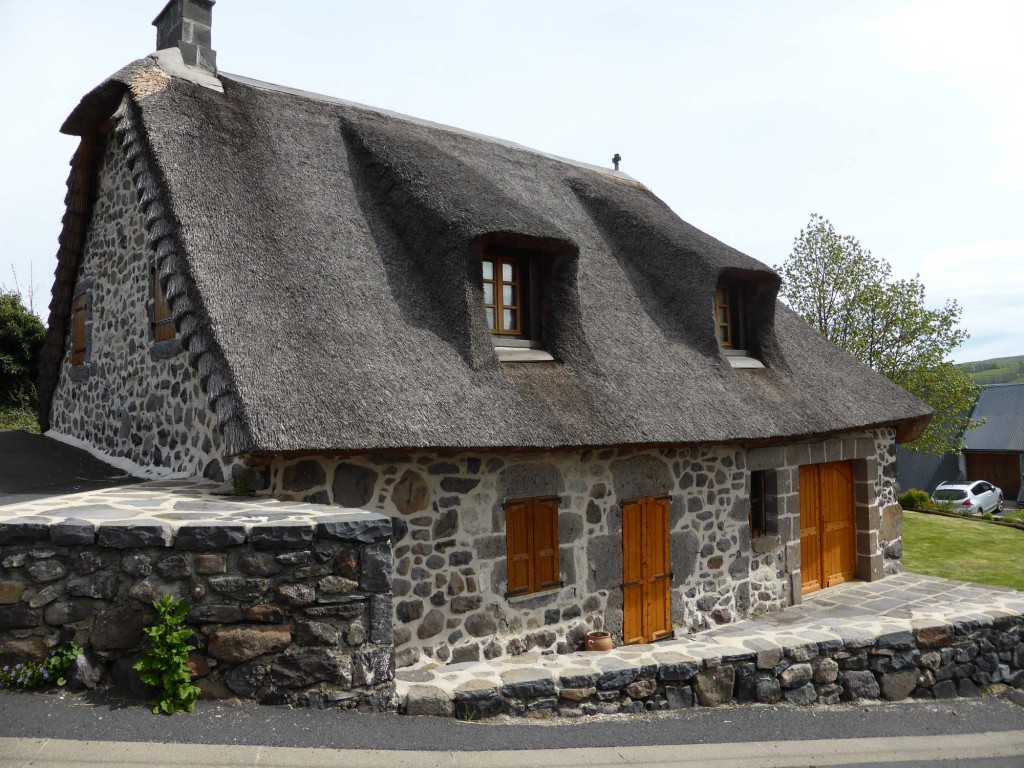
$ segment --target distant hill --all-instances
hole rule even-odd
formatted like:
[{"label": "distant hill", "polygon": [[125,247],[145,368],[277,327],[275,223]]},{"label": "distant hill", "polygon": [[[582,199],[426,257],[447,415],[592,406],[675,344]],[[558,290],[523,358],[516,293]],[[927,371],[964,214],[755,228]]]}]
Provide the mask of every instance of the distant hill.
[{"label": "distant hill", "polygon": [[963,363],[958,366],[970,373],[976,384],[981,385],[1016,383],[1024,382],[1024,354],[1019,356],[998,358],[975,362]]}]

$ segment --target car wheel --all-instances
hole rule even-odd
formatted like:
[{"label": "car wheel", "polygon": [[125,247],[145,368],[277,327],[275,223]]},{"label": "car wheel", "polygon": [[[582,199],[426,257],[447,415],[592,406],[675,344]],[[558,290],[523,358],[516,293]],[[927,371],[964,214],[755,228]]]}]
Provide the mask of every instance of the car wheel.
[{"label": "car wheel", "polygon": [[995,509],[995,513],[1002,513],[1004,506],[1004,500],[1002,496],[1000,496]]}]

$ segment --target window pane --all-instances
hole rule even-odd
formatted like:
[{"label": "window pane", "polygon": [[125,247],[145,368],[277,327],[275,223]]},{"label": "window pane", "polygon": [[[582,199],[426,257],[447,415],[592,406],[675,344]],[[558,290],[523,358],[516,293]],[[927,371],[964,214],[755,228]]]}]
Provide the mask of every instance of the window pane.
[{"label": "window pane", "polygon": [[495,313],[493,308],[488,307],[485,310],[489,329],[495,330]]},{"label": "window pane", "polygon": [[503,320],[504,330],[509,331],[518,330],[518,312],[515,310],[504,309],[503,312]]},{"label": "window pane", "polygon": [[484,283],[484,294],[485,304],[494,304],[494,287],[493,283]]},{"label": "window pane", "polygon": [[493,280],[494,276],[493,262],[489,260],[483,260],[482,262],[483,280]]},{"label": "window pane", "polygon": [[502,302],[504,306],[516,306],[514,286],[510,285],[502,285]]},{"label": "window pane", "polygon": [[723,307],[719,307],[718,312],[718,321],[720,324],[724,324],[728,323],[728,310]]},{"label": "window pane", "polygon": [[514,270],[514,265],[509,262],[503,262],[501,266],[502,266],[502,279],[505,281],[515,281]]}]

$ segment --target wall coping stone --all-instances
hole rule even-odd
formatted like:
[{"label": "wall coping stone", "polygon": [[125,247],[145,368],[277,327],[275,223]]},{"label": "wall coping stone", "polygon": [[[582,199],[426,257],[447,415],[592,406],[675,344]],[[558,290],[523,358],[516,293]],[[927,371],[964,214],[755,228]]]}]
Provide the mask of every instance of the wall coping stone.
[{"label": "wall coping stone", "polygon": [[382,513],[317,504],[281,501],[264,497],[241,497],[229,494],[227,485],[191,480],[162,480],[49,498],[0,507],[0,544],[35,544],[48,541],[61,546],[92,545],[122,549],[152,547],[208,552],[249,543],[257,549],[276,550],[307,548],[318,538],[365,544],[390,541],[392,520]]}]

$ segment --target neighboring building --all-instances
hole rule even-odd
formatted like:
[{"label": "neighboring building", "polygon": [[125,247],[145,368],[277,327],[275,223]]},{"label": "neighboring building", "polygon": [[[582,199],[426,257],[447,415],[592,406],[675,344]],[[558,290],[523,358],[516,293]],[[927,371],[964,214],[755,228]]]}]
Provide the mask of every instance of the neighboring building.
[{"label": "neighboring building", "polygon": [[393,517],[395,635],[399,664],[492,657],[534,647],[573,649],[588,628],[606,626],[620,642],[642,642],[780,609],[809,592],[850,579],[877,579],[900,566],[885,554],[900,537],[900,510],[895,501],[895,442],[916,439],[932,417],[929,408],[821,337],[777,299],[780,278],[771,269],[683,222],[643,185],[619,172],[552,157],[513,144],[343,101],[219,73],[209,41],[212,1],[173,0],[157,20],[159,53],[129,65],[86,96],[61,129],[82,139],[72,165],[40,390],[42,419],[50,430],[137,465],[227,481],[263,494],[382,511]]},{"label": "neighboring building", "polygon": [[982,390],[972,414],[973,419],[986,421],[982,425],[966,433],[962,469],[970,479],[985,479],[1001,488],[1005,498],[1024,501],[1024,494],[1021,481],[1024,474],[1024,383],[992,385]]},{"label": "neighboring building", "polygon": [[970,415],[971,419],[985,422],[979,426],[966,431],[964,438],[965,447],[962,455],[920,453],[900,448],[897,453],[901,491],[914,488],[931,492],[941,481],[970,480],[986,480],[1001,488],[1006,499],[1024,502],[1024,383],[991,385],[982,389]]}]

